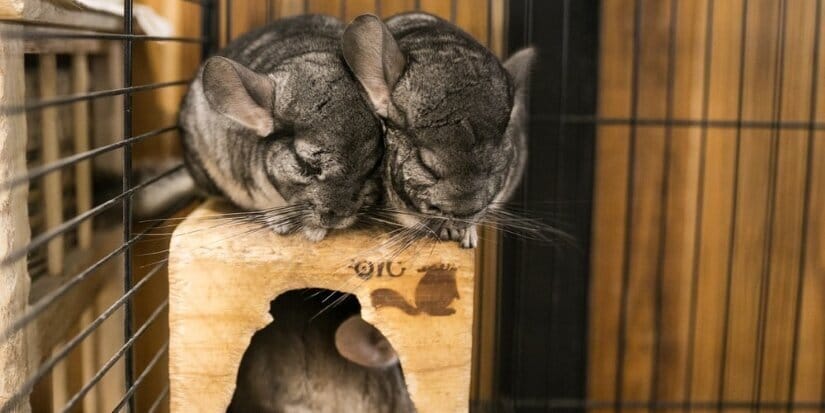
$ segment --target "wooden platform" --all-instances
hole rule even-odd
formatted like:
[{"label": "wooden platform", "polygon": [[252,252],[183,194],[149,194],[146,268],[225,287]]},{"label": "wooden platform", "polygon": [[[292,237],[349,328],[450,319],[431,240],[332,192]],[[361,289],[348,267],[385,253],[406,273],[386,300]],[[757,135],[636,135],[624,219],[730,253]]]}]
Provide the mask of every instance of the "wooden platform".
[{"label": "wooden platform", "polygon": [[268,312],[270,301],[285,291],[313,287],[354,293],[362,305],[362,316],[385,334],[399,355],[412,399],[419,412],[467,412],[469,403],[472,347],[474,280],[474,251],[460,249],[456,243],[442,243],[427,239],[418,241],[396,257],[380,244],[389,237],[385,228],[359,229],[334,232],[320,243],[312,243],[299,236],[280,236],[268,230],[253,231],[257,226],[250,224],[227,226],[207,216],[229,212],[225,207],[211,200],[195,211],[174,232],[170,253],[170,372],[172,412],[225,412],[234,390],[238,365],[254,333],[272,321]]}]

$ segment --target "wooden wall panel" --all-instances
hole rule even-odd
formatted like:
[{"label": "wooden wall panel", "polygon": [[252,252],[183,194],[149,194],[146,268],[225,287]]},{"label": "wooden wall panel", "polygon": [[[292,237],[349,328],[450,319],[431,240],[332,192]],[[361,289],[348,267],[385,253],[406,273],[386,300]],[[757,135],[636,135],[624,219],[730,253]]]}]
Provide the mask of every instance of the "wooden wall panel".
[{"label": "wooden wall panel", "polygon": [[[725,2],[605,0],[602,5],[598,117],[613,124],[598,126],[594,231],[591,281],[588,398],[601,401],[709,401],[812,401],[821,400],[825,381],[823,262],[816,251],[822,251],[822,166],[825,160],[821,130],[814,133],[806,127],[812,116],[811,102],[825,104],[822,78],[823,57],[814,65],[815,36],[824,36],[822,1],[729,0]],[[637,4],[641,5],[638,56],[634,56],[634,21]],[[796,122],[803,127],[770,127],[772,122]],[[634,89],[634,61],[638,61],[637,82]],[[631,118],[645,119],[645,123],[633,126]],[[814,117],[825,119],[820,105]],[[680,120],[674,126],[666,122],[669,117]],[[703,127],[702,119],[711,119],[710,127]]]}]

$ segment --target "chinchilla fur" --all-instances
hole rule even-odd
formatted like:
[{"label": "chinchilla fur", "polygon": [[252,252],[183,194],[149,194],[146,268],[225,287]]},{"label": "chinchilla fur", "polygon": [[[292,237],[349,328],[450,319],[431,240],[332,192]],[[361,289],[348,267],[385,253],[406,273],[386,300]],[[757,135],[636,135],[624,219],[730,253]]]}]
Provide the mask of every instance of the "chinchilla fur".
[{"label": "chinchilla fur", "polygon": [[199,187],[210,194],[225,197],[244,210],[271,212],[266,221],[274,230],[283,233],[301,230],[309,239],[320,240],[330,229],[347,227],[355,221],[357,212],[375,201],[379,192],[373,178],[382,156],[380,121],[360,95],[357,82],[342,59],[340,44],[345,25],[334,17],[311,15],[283,19],[246,34],[233,41],[215,57],[209,58],[199,70],[182,105],[180,116],[187,169]]},{"label": "chinchilla fur", "polygon": [[528,74],[534,57],[533,49],[524,49],[502,65],[494,55],[470,36],[445,20],[425,13],[408,13],[392,17],[384,23],[375,16],[362,15],[349,25],[344,36],[343,46],[345,59],[366,91],[373,109],[386,122],[385,150],[382,175],[386,201],[400,223],[409,227],[424,226],[441,238],[459,241],[463,247],[475,247],[478,239],[475,225],[493,208],[499,206],[511,196],[525,169],[526,150]]}]

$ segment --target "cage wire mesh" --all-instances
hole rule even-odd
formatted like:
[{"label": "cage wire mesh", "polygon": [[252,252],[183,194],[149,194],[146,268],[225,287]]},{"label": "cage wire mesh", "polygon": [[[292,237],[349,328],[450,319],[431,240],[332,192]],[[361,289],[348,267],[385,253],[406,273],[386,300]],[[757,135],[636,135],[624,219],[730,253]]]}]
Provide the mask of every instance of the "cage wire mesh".
[{"label": "cage wire mesh", "polygon": [[[761,410],[825,411],[825,264],[819,254],[825,242],[825,128],[822,43],[825,11],[821,0],[783,1],[644,0],[562,1],[511,0],[501,18],[510,49],[536,43],[545,57],[533,78],[531,164],[519,204],[547,210],[547,200],[537,195],[549,174],[541,161],[552,155],[563,177],[565,149],[590,142],[595,159],[586,165],[594,180],[567,184],[593,187],[593,212],[586,208],[580,229],[590,241],[575,255],[591,262],[579,269],[582,280],[571,295],[576,314],[557,310],[555,297],[569,292],[558,262],[573,259],[557,247],[529,246],[525,240],[505,240],[495,345],[492,387],[473,407],[479,411],[528,411],[608,409]],[[120,84],[93,91],[64,87],[79,80],[68,75],[92,62],[68,53],[24,53],[26,99],[2,105],[2,117],[25,116],[29,130],[24,174],[4,176],[0,186],[3,197],[28,187],[26,220],[34,236],[24,245],[14,245],[0,260],[0,268],[9,275],[25,261],[32,281],[57,275],[59,281],[26,304],[6,298],[0,350],[22,345],[21,336],[58,308],[76,289],[119,260],[122,294],[35,361],[13,363],[25,375],[10,375],[0,411],[8,412],[27,402],[31,391],[113,315],[122,313],[122,341],[55,410],[75,412],[110,371],[122,375],[123,387],[116,402],[97,410],[155,411],[163,408],[170,389],[166,383],[150,400],[138,406],[135,393],[166,356],[168,344],[163,344],[136,369],[134,346],[153,323],[162,323],[169,300],[164,298],[136,325],[133,298],[165,267],[162,258],[135,280],[134,248],[165,222],[135,223],[131,198],[182,167],[177,165],[148,180],[136,182],[132,174],[133,144],[173,136],[175,124],[135,135],[133,94],[187,85],[188,79],[134,85],[134,43],[160,42],[199,45],[205,58],[246,28],[235,13],[250,3],[238,1],[185,1],[201,7],[200,37],[164,37],[135,34],[132,0],[126,0],[121,32],[58,28],[39,31],[10,22],[3,23],[3,42],[94,40],[116,45]],[[266,1],[264,20],[321,10],[348,19],[365,10],[385,15],[390,9],[439,10],[442,16],[456,23],[463,7],[486,7],[476,38],[489,45],[497,43],[492,0],[435,2],[355,1]],[[88,111],[93,101],[121,97],[119,139],[91,148],[76,138],[88,132],[59,123],[60,119],[104,116],[105,111]],[[89,161],[120,152],[120,192],[92,203],[81,179],[89,179]],[[76,269],[63,264],[63,255],[91,248],[90,238],[103,236],[91,222],[119,209],[120,243]],[[560,354],[575,363],[566,365],[540,346],[556,342],[576,343]],[[530,264],[538,253],[556,258],[551,269]],[[578,325],[576,337],[551,335],[570,323]],[[554,186],[550,201],[568,202]],[[582,74],[589,61],[596,70],[591,78]]]}]

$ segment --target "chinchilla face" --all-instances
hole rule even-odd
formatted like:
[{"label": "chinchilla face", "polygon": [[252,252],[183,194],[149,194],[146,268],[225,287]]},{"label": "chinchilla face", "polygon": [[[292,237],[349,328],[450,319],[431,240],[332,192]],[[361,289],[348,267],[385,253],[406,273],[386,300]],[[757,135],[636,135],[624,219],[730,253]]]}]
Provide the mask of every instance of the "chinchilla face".
[{"label": "chinchilla face", "polygon": [[[232,60],[222,57],[212,57],[205,63],[202,74],[203,94],[211,109],[223,115],[224,122],[211,122],[208,127],[200,127],[229,145],[225,148],[234,154],[234,168],[245,169],[235,174],[244,184],[233,189],[228,184],[220,188],[230,199],[248,209],[267,209],[279,195],[287,205],[304,208],[298,222],[289,221],[290,228],[283,228],[284,232],[301,228],[310,239],[322,239],[328,229],[348,227],[356,220],[356,211],[377,199],[378,189],[373,180],[382,155],[380,121],[360,96],[357,84],[337,56],[316,54],[304,59],[292,59],[265,74],[255,72]],[[277,194],[267,197],[265,188],[274,188]]]},{"label": "chinchilla face", "polygon": [[526,127],[520,108],[524,104],[527,72],[533,57],[532,49],[524,52],[503,66],[489,51],[449,23],[430,15],[416,13],[393,17],[386,25],[375,16],[363,15],[354,20],[345,31],[343,45],[344,57],[365,90],[373,109],[384,121],[387,129],[385,139],[384,185],[388,203],[397,210],[396,219],[408,226],[426,225],[442,238],[460,240],[464,246],[474,246],[477,238],[474,232],[471,237],[466,231],[482,219],[488,208],[507,199],[520,179],[524,165],[519,139]]}]

